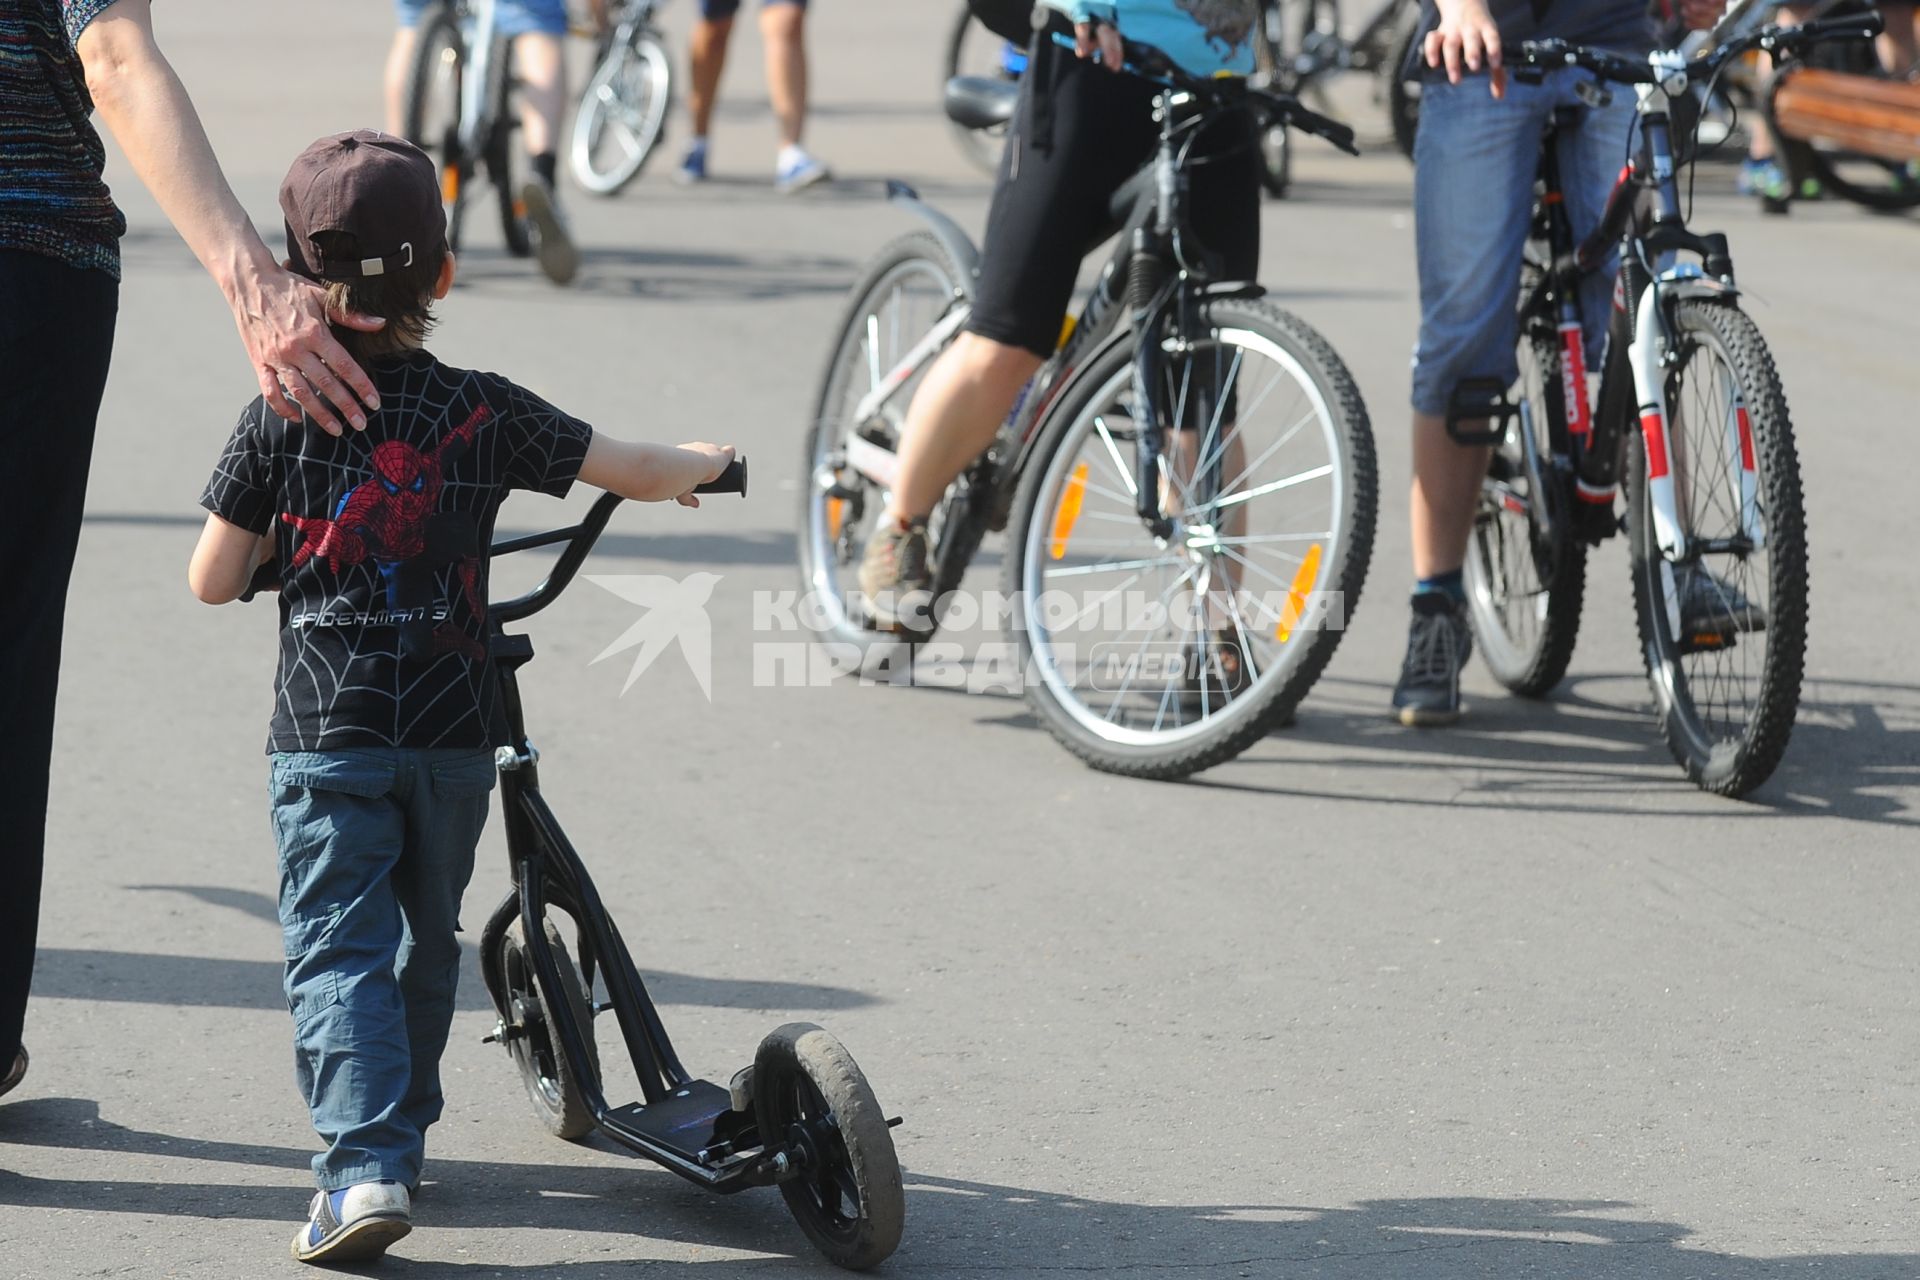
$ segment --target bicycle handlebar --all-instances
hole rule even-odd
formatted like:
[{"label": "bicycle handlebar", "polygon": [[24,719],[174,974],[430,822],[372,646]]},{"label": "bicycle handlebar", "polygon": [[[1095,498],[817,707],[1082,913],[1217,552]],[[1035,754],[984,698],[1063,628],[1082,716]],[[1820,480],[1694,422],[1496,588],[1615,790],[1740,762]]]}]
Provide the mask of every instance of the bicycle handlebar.
[{"label": "bicycle handlebar", "polygon": [[[1607,81],[1629,84],[1663,84],[1671,91],[1710,77],[1734,58],[1756,48],[1771,54],[1777,63],[1782,56],[1797,54],[1811,44],[1840,39],[1870,39],[1882,31],[1884,22],[1877,10],[1854,16],[1821,20],[1800,26],[1771,25],[1718,46],[1672,70],[1661,69],[1652,58],[1633,58],[1584,45],[1575,45],[1559,38],[1523,42],[1515,69],[1516,78],[1535,83],[1555,66],[1578,66]],[[1684,82],[1678,86],[1668,83],[1676,76]]]},{"label": "bicycle handlebar", "polygon": [[[1305,107],[1293,95],[1254,87],[1238,76],[1200,77],[1187,72],[1156,47],[1122,39],[1123,62],[1119,70],[1222,105],[1250,104],[1271,123],[1278,123],[1321,138],[1348,154],[1359,155],[1352,127]],[[1070,50],[1077,50],[1074,38],[1056,30],[1052,37],[1055,44]]]}]

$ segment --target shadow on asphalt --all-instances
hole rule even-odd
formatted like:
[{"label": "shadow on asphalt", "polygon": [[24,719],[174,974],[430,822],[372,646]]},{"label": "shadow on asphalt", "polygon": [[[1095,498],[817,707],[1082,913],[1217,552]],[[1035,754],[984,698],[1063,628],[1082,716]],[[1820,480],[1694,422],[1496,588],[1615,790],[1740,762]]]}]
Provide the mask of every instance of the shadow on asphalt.
[{"label": "shadow on asphalt", "polygon": [[[907,1240],[884,1274],[1111,1272],[1368,1280],[1525,1276],[1532,1280],[1761,1280],[1817,1272],[1828,1280],[1878,1280],[1920,1272],[1920,1253],[1827,1253],[1764,1258],[1738,1256],[1692,1247],[1686,1225],[1652,1219],[1622,1201],[1460,1197],[1368,1201],[1337,1207],[1278,1204],[1147,1205],[908,1172]],[[456,1230],[523,1229],[600,1234],[758,1252],[771,1258],[713,1260],[734,1269],[811,1263],[826,1271],[770,1192],[718,1199],[653,1168],[571,1164],[557,1145],[553,1164],[430,1160],[415,1219],[422,1227]],[[0,1171],[0,1205],[179,1219],[246,1219],[292,1224],[305,1207],[307,1150],[142,1131],[103,1120],[92,1101],[40,1097],[0,1108],[0,1142],[24,1146],[247,1165],[285,1172],[286,1182],[276,1187],[200,1182],[42,1178]],[[634,1274],[638,1259],[508,1265],[408,1260],[404,1244],[378,1268],[381,1275],[429,1278],[473,1275],[621,1280]]]}]

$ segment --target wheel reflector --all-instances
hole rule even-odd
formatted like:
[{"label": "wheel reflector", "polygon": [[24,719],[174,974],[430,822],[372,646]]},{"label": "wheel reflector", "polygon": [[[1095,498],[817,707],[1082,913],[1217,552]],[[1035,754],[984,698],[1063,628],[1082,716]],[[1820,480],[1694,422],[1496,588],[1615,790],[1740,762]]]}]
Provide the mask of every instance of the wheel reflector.
[{"label": "wheel reflector", "polygon": [[1322,556],[1322,544],[1316,543],[1310,546],[1290,585],[1275,633],[1276,641],[1285,643],[1304,615],[1309,597],[1316,583]]},{"label": "wheel reflector", "polygon": [[838,539],[844,519],[845,499],[829,496],[826,503],[826,513],[830,539]]},{"label": "wheel reflector", "polygon": [[449,164],[442,172],[442,183],[443,201],[452,202],[458,198],[460,179],[458,168]]},{"label": "wheel reflector", "polygon": [[1064,559],[1072,531],[1082,511],[1089,464],[1083,461],[1075,465],[1063,491],[1053,524],[1050,546],[1051,557],[1055,560]]}]

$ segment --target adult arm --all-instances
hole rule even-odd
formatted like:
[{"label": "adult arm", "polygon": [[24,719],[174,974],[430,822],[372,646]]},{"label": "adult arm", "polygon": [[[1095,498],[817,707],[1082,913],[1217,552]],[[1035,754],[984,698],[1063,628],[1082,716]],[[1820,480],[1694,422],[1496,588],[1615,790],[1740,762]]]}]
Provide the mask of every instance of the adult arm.
[{"label": "adult arm", "polygon": [[[370,380],[330,333],[324,290],[283,268],[264,244],[229,187],[185,88],[154,41],[149,0],[116,0],[82,30],[76,45],[97,111],[145,185],[226,297],[266,401],[283,418],[298,419],[303,409],[320,427],[338,435],[342,416],[357,429],[365,428],[365,408],[378,409],[378,398]],[[363,330],[379,329],[384,319],[346,314],[339,322]]]},{"label": "adult arm", "polygon": [[1499,30],[1484,0],[1436,0],[1440,22],[1425,38],[1424,55],[1428,67],[1445,67],[1449,81],[1457,85],[1466,73],[1477,73],[1484,67],[1488,70],[1490,91],[1495,98],[1504,97],[1505,77]]}]

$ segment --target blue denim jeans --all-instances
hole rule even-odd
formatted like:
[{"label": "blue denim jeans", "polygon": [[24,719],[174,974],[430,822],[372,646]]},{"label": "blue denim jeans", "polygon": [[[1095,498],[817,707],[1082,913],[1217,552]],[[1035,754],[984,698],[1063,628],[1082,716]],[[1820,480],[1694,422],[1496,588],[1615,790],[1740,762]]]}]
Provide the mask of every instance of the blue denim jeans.
[{"label": "blue denim jeans", "polygon": [[[1424,84],[1415,152],[1415,213],[1421,320],[1413,365],[1412,407],[1423,414],[1445,415],[1455,387],[1464,379],[1490,377],[1509,383],[1516,377],[1516,299],[1541,137],[1557,105],[1580,105],[1575,86],[1588,73],[1569,68],[1552,70],[1541,85],[1522,85],[1509,76],[1504,99],[1492,99],[1485,76],[1469,76],[1456,86],[1438,78]],[[1582,239],[1596,226],[1627,153],[1635,119],[1632,89],[1613,85],[1610,106],[1585,109],[1581,126],[1562,137],[1559,152],[1560,178],[1574,236]],[[1582,284],[1581,303],[1588,368],[1599,370],[1615,270],[1613,256]]]},{"label": "blue denim jeans", "polygon": [[271,764],[272,814],[279,850],[286,998],[295,1023],[296,1076],[316,1130],[329,1147],[312,1162],[319,1187],[328,1191],[383,1178],[417,1185],[423,1160],[423,1134],[443,1111],[439,1063],[450,1029],[459,968],[458,909],[470,877],[495,775],[489,750],[355,749],[274,754]]}]

